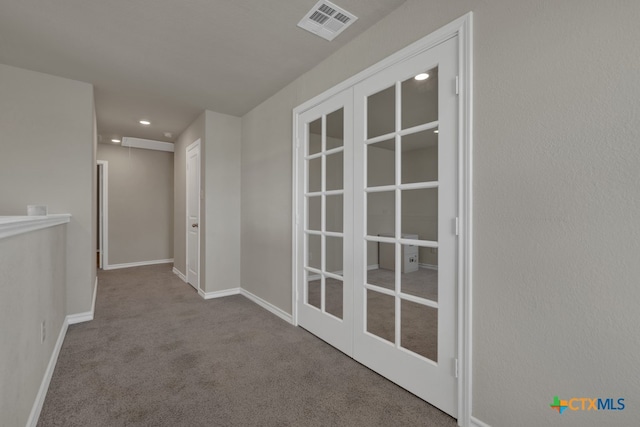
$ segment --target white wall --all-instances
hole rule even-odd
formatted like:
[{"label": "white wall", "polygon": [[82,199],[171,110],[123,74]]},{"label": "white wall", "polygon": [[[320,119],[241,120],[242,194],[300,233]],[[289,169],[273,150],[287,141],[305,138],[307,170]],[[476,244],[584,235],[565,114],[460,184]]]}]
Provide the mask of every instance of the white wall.
[{"label": "white wall", "polygon": [[[471,10],[474,14],[475,71],[474,182],[474,226],[473,304],[474,336],[473,415],[491,426],[586,425],[634,425],[640,414],[639,367],[640,342],[637,338],[640,265],[640,224],[636,217],[640,195],[640,128],[637,117],[640,94],[640,25],[640,2],[583,0],[518,2],[508,0],[439,2],[436,8],[431,1],[409,0],[405,4],[242,118],[242,286],[287,312],[291,312],[291,125],[291,112],[294,107]],[[548,408],[554,397],[626,397],[627,409],[618,413],[601,412],[558,414]]]},{"label": "white wall", "polygon": [[174,214],[174,266],[186,276],[185,245],[186,157],[185,148],[199,138],[201,142],[201,191],[204,197],[201,201],[200,242],[200,284],[203,291],[207,293],[240,287],[240,161],[241,119],[237,117],[205,111],[184,131],[175,144],[174,163],[174,186],[175,201]]},{"label": "white wall", "polygon": [[[66,245],[68,224],[0,239],[0,323],[2,330],[0,337],[0,426],[25,426],[65,319],[66,307],[66,269],[65,252],[57,249]],[[44,320],[46,331],[45,341],[41,343],[41,324]]]},{"label": "white wall", "polygon": [[173,198],[174,162],[173,153],[161,151],[125,147],[108,144],[98,144],[97,159],[108,161],[108,256],[110,265],[170,259],[173,258]]},{"label": "white wall", "polygon": [[0,65],[0,215],[25,215],[27,204],[39,204],[48,205],[49,213],[70,213],[73,217],[68,225],[67,254],[67,314],[83,313],[91,310],[96,269],[95,236],[96,221],[95,194],[95,119],[93,105],[93,87],[89,84],[8,66]]},{"label": "white wall", "polygon": [[205,238],[204,279],[204,292],[211,292],[240,287],[240,165],[241,119],[237,117],[206,111],[205,118],[204,180],[205,184],[205,221],[203,233]]}]

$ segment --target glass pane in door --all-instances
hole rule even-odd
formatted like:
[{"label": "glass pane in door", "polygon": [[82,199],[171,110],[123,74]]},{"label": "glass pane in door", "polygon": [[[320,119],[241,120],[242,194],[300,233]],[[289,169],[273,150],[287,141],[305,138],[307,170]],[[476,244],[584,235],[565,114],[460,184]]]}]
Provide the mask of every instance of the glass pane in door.
[{"label": "glass pane in door", "polygon": [[[400,280],[401,284],[400,288],[402,293],[423,298],[437,302],[438,296],[437,248],[433,248],[419,247],[415,245],[402,245],[402,258],[403,266]],[[436,250],[435,254],[431,252]]]},{"label": "glass pane in door", "polygon": [[307,266],[315,269],[320,270],[321,268],[321,261],[322,257],[321,246],[321,236],[314,234],[307,234]]},{"label": "glass pane in door", "polygon": [[322,209],[321,200],[321,196],[311,196],[307,198],[307,229],[310,230],[321,231],[321,213]]},{"label": "glass pane in door", "polygon": [[326,116],[326,150],[331,150],[338,147],[342,147],[344,144],[344,110],[342,108],[332,113],[331,113]]},{"label": "glass pane in door", "polygon": [[341,150],[340,152],[332,154],[326,156],[326,191],[341,190],[343,189],[343,185],[344,179],[343,180],[344,171],[343,153]]},{"label": "glass pane in door", "polygon": [[308,192],[312,193],[315,192],[320,192],[322,189],[322,157],[317,157],[307,161],[308,183]]},{"label": "glass pane in door", "polygon": [[321,309],[321,276],[314,273],[307,272],[307,281],[306,279],[307,287],[307,304],[317,308],[317,309]]},{"label": "glass pane in door", "polygon": [[343,274],[343,237],[326,236],[325,239],[326,253],[325,257],[326,261],[325,271],[334,274],[342,276]]},{"label": "glass pane in door", "polygon": [[334,232],[343,233],[343,220],[344,216],[343,212],[344,206],[342,193],[337,195],[330,195],[326,196],[326,231],[330,232]]},{"label": "glass pane in door", "polygon": [[438,188],[423,188],[425,189],[406,190],[402,190],[401,195],[402,201],[401,205],[402,209],[401,226],[402,234],[409,235],[411,239],[422,240],[437,241],[438,235]]},{"label": "glass pane in door", "polygon": [[395,85],[367,97],[367,138],[370,139],[379,136],[388,134],[395,131]]},{"label": "glass pane in door", "polygon": [[325,280],[325,311],[330,314],[340,319],[343,319],[343,281],[333,278],[327,277]]},{"label": "glass pane in door", "polygon": [[424,131],[406,135],[401,138],[401,146],[402,158],[401,165],[402,175],[401,180],[402,184],[438,181],[438,137],[437,128]]},{"label": "glass pane in door", "polygon": [[307,151],[308,155],[312,155],[318,153],[322,151],[322,143],[321,145],[322,137],[322,122],[320,118],[308,124],[308,133],[309,137],[308,144],[308,149]]},{"label": "glass pane in door", "polygon": [[366,308],[367,306],[366,328],[367,332],[371,333],[392,343],[395,343],[395,297],[367,289],[366,292]]},{"label": "glass pane in door", "polygon": [[391,185],[395,185],[395,138],[376,143],[368,144],[366,148],[367,152],[367,186],[370,187]]},{"label": "glass pane in door", "polygon": [[401,300],[401,334],[400,341],[402,347],[436,362],[438,361],[437,355],[438,345],[438,310],[429,306],[406,300]]},{"label": "glass pane in door", "polygon": [[367,234],[373,236],[394,237],[395,233],[395,191],[386,191],[384,192],[371,192],[367,194]]},{"label": "glass pane in door", "polygon": [[438,66],[431,69],[420,73],[402,82],[401,87],[401,100],[402,111],[401,128],[406,129],[438,120]]}]

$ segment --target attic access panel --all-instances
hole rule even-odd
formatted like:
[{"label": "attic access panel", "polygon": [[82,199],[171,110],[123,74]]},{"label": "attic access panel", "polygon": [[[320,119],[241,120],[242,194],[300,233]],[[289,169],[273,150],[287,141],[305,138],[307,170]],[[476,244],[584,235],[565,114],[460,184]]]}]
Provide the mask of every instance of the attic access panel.
[{"label": "attic access panel", "polygon": [[333,40],[337,36],[358,19],[356,16],[332,3],[324,0],[320,0],[302,19],[298,24],[298,26],[329,41]]}]

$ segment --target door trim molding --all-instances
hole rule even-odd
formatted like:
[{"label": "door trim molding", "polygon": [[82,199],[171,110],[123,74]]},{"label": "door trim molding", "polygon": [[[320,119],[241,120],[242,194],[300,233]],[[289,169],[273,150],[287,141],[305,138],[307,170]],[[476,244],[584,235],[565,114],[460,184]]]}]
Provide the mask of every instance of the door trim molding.
[{"label": "door trim molding", "polygon": [[[198,262],[198,269],[197,284],[195,288],[199,293],[201,289],[200,283],[201,271],[200,253],[201,239],[201,229],[200,224],[202,223],[201,206],[200,201],[202,169],[201,167],[202,161],[201,139],[199,138],[185,148],[185,231],[185,269],[186,271],[185,278],[189,278],[189,251],[188,247],[189,231],[189,218],[188,214],[189,192],[188,164],[189,160],[189,151],[198,146],[200,163],[198,185],[198,248],[197,252]],[[189,283],[187,279],[185,282]]]},{"label": "door trim molding", "polygon": [[458,250],[458,356],[459,363],[458,396],[459,425],[470,426],[472,415],[472,337],[472,317],[473,240],[473,192],[473,38],[473,16],[470,12],[461,18],[457,32],[459,44],[459,121],[458,125],[459,151],[459,208],[460,228]]},{"label": "door trim molding", "polygon": [[100,182],[101,186],[100,191],[100,204],[101,212],[98,212],[98,215],[102,214],[100,221],[100,226],[98,231],[100,235],[100,267],[104,270],[108,269],[109,265],[108,258],[108,161],[102,160],[97,160],[97,165],[101,166],[100,170],[101,170]]},{"label": "door trim molding", "polygon": [[300,115],[337,94],[354,86],[360,82],[397,63],[404,61],[433,47],[453,37],[458,36],[459,58],[458,70],[459,74],[458,132],[459,158],[458,208],[461,227],[458,242],[458,317],[457,334],[459,370],[458,381],[458,424],[462,426],[470,426],[472,421],[472,263],[473,256],[472,243],[473,230],[472,213],[473,164],[472,160],[473,144],[473,24],[473,12],[468,13],[357,74],[294,108],[292,115],[292,170],[293,174],[292,197],[292,308],[293,324],[298,326],[297,299],[298,299],[296,281],[300,267],[297,225],[300,218],[297,210],[299,189],[298,178],[300,171],[298,167],[298,157],[299,143],[297,133]]}]

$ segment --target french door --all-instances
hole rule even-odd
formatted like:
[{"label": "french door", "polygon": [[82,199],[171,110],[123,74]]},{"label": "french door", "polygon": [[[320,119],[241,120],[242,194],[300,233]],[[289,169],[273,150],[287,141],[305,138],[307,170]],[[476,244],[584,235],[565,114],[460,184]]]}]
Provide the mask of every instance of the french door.
[{"label": "french door", "polygon": [[377,372],[457,418],[457,310],[458,106],[456,78],[458,67],[457,36],[385,69],[298,115],[297,192],[297,307],[298,324]]},{"label": "french door", "polygon": [[301,193],[298,198],[298,260],[298,294],[297,313],[299,325],[351,356],[353,347],[353,267],[352,253],[353,241],[353,187],[352,183],[353,123],[352,89],[348,89],[329,100],[303,113],[300,117],[297,132],[297,146],[298,182]]}]

